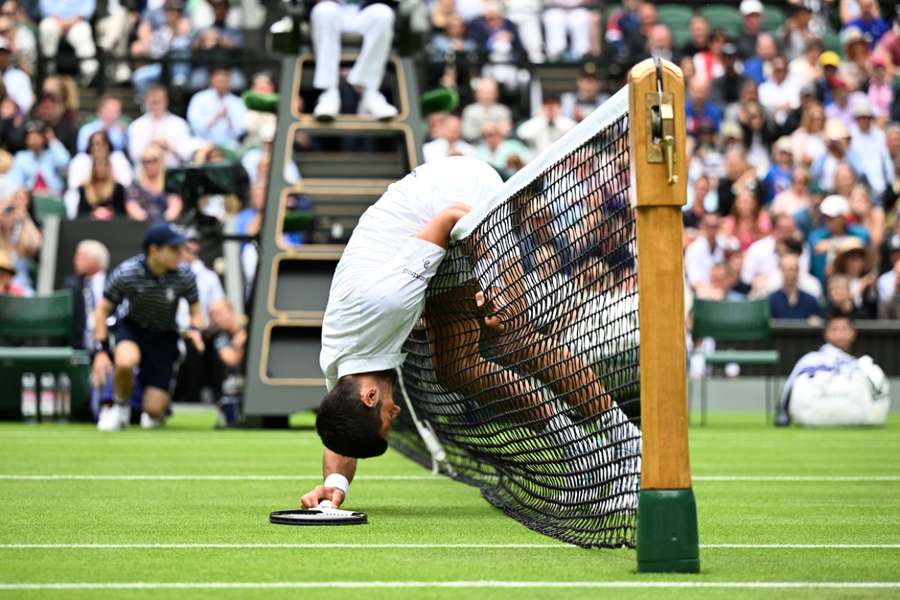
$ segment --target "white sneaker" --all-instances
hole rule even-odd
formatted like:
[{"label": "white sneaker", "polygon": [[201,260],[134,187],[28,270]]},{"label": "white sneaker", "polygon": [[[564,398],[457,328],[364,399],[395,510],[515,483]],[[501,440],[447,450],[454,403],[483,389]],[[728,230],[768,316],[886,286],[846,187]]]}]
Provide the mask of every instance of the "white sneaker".
[{"label": "white sneaker", "polygon": [[114,71],[114,82],[118,84],[122,84],[128,82],[131,78],[132,73],[130,68],[127,64],[123,63],[119,63],[116,67]]},{"label": "white sneaker", "polygon": [[146,412],[142,412],[140,421],[140,425],[142,429],[148,430],[155,429],[160,427],[164,424],[165,420],[164,418],[157,419],[152,417]]},{"label": "white sneaker", "polygon": [[340,111],[340,96],[337,88],[332,88],[322,92],[318,100],[313,112],[314,117],[318,120],[327,121],[331,121],[336,118]]},{"label": "white sneaker", "polygon": [[121,430],[128,427],[130,419],[130,407],[124,405],[114,404],[102,406],[98,418],[97,427],[99,431],[108,432]]},{"label": "white sneaker", "polygon": [[388,120],[397,116],[398,112],[397,108],[387,102],[384,96],[378,90],[365,90],[362,95],[357,111],[359,115],[371,116],[377,120]]}]

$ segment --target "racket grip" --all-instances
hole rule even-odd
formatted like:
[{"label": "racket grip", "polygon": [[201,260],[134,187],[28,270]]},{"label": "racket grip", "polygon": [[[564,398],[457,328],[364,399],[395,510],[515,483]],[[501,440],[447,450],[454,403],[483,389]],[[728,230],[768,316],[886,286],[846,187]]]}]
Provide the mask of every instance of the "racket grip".
[{"label": "racket grip", "polygon": [[334,507],[332,501],[328,500],[323,500],[318,504],[317,508],[332,508]]}]

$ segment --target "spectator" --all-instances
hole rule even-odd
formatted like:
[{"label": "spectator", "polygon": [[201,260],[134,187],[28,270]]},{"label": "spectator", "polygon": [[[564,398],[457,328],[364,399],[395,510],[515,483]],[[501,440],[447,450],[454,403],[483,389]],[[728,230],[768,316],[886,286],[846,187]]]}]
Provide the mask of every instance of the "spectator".
[{"label": "spectator", "polygon": [[[263,139],[274,140],[277,124],[277,115],[269,112],[264,112],[248,109],[246,121],[247,125],[243,145],[247,149],[252,148],[262,143]],[[272,74],[267,71],[260,71],[252,76],[250,92],[261,94],[275,94],[276,86]]]},{"label": "spectator", "polygon": [[540,114],[522,123],[516,130],[517,137],[528,145],[533,155],[540,153],[574,127],[576,123],[561,114],[561,103],[559,97],[547,93],[544,98]]},{"label": "spectator", "polygon": [[699,134],[700,127],[707,124],[713,131],[718,132],[723,116],[722,109],[710,100],[710,83],[700,78],[695,78],[689,81],[689,98],[686,103],[686,111],[687,131],[688,135],[695,137]]},{"label": "spectator", "polygon": [[[737,300],[742,300],[747,297],[731,287],[734,280],[733,273],[728,264],[720,262],[712,265],[709,275],[709,282],[698,284],[695,292],[697,298],[716,301]],[[725,254],[733,254],[731,251]]]},{"label": "spectator", "polygon": [[[534,64],[544,63],[545,58],[543,33],[541,21],[541,11],[544,4],[543,0],[505,0],[504,4],[507,18],[516,26],[521,42],[527,53],[528,61]],[[599,44],[599,22],[596,22],[597,27],[590,32],[592,44]],[[596,17],[595,12],[591,17]]]},{"label": "spectator", "polygon": [[771,204],[777,195],[790,189],[793,179],[793,148],[790,139],[786,137],[780,137],[773,146],[774,161],[770,166],[761,182],[764,199],[767,204]]},{"label": "spectator", "polygon": [[738,192],[730,214],[722,221],[721,232],[730,238],[736,239],[741,251],[745,251],[755,242],[769,234],[772,228],[771,220],[766,212],[762,210],[754,193],[745,187]]},{"label": "spectator", "polygon": [[37,59],[36,39],[30,29],[25,25],[19,25],[13,17],[0,13],[0,39],[12,55],[12,63],[28,75],[34,75]]},{"label": "spectator", "polygon": [[776,425],[787,426],[792,420],[802,425],[822,426],[873,425],[884,424],[889,408],[889,386],[882,370],[867,356],[856,358],[850,354],[856,334],[852,319],[849,315],[831,312],[827,316],[824,332],[825,344],[817,351],[806,354],[797,362],[785,384],[776,418]]},{"label": "spectator", "polygon": [[851,190],[848,197],[848,201],[850,208],[850,215],[847,220],[852,224],[860,224],[870,235],[870,246],[874,251],[881,247],[884,237],[886,217],[883,208],[872,203],[870,194],[867,187],[863,184],[856,184]]},{"label": "spectator", "polygon": [[[212,193],[200,197],[197,202],[197,208],[203,214],[223,222],[227,215],[235,215],[241,210],[242,200],[235,193]],[[227,157],[222,148],[210,144],[203,147],[195,154],[193,164],[197,166],[208,164],[232,163],[233,159]],[[260,173],[260,180],[267,181],[270,155],[266,155],[265,166],[265,174]]]},{"label": "spectator", "polygon": [[602,92],[600,81],[597,75],[597,67],[592,63],[585,63],[582,68],[576,80],[576,88],[575,92],[566,93],[561,96],[562,114],[568,118],[578,122],[582,120],[607,99],[608,95]]},{"label": "spectator", "polygon": [[518,71],[515,65],[525,60],[526,54],[514,24],[503,16],[503,4],[498,0],[487,0],[484,4],[484,15],[469,22],[469,37],[475,42],[477,51],[488,59],[490,76],[503,82],[509,87],[514,87],[518,84],[517,75]]},{"label": "spectator", "polygon": [[591,41],[592,33],[592,28],[599,25],[595,16],[590,9],[592,5],[583,0],[544,0],[543,23],[546,35],[545,42],[547,57],[551,62],[556,62],[565,57],[573,61],[580,61],[587,55],[591,53],[592,45]]},{"label": "spectator", "polygon": [[73,81],[69,78],[51,76],[44,80],[38,101],[32,110],[32,114],[34,118],[43,122],[54,130],[55,136],[72,155],[76,152],[76,143],[78,127],[78,118],[77,95]]},{"label": "spectator", "polygon": [[886,136],[883,130],[873,125],[874,114],[868,100],[862,99],[856,106],[854,110],[855,123],[850,128],[851,135],[850,152],[858,157],[866,157],[861,162],[861,170],[872,193],[872,197],[879,203],[888,185],[894,181],[895,172],[886,143]]},{"label": "spectator", "polygon": [[832,103],[826,106],[826,118],[829,120],[836,120],[848,128],[852,126],[854,117],[854,109],[857,103],[865,99],[864,95],[858,92],[850,92],[847,81],[843,78],[838,76],[831,80]]},{"label": "spectator", "polygon": [[721,219],[716,213],[709,213],[703,216],[700,227],[700,234],[695,241],[690,244],[685,251],[684,262],[687,279],[692,288],[696,290],[699,286],[710,283],[710,272],[715,264],[725,262],[725,249],[734,249],[738,246],[735,241],[720,233]]},{"label": "spectator", "polygon": [[126,215],[125,208],[125,188],[113,178],[111,162],[108,156],[99,156],[93,159],[90,178],[79,187],[79,200],[77,212],[77,217],[87,217],[93,220],[108,220]]},{"label": "spectator", "polygon": [[722,47],[721,60],[722,70],[721,74],[713,79],[711,86],[711,96],[716,105],[729,105],[738,102],[741,89],[748,80],[737,68],[737,47],[731,43],[725,43]]},{"label": "spectator", "polygon": [[759,88],[760,103],[779,126],[783,125],[792,111],[800,107],[800,90],[798,85],[788,77],[788,65],[785,57],[779,56],[771,60],[772,70],[771,75]]},{"label": "spectator", "polygon": [[708,48],[711,32],[709,23],[705,17],[696,13],[691,18],[689,22],[689,39],[681,49],[681,54],[692,57]]},{"label": "spectator", "polygon": [[624,58],[627,53],[629,42],[640,30],[641,25],[638,11],[642,3],[638,0],[622,0],[621,7],[611,11],[606,21],[604,37],[608,50],[618,58]]},{"label": "spectator", "polygon": [[9,97],[15,104],[21,114],[27,114],[31,109],[34,103],[34,96],[30,78],[26,73],[12,65],[12,53],[5,39],[0,36],[0,75],[6,91]]},{"label": "spectator", "polygon": [[109,262],[109,252],[105,245],[95,240],[82,240],[77,246],[73,261],[74,273],[65,279],[64,287],[72,291],[73,309],[73,347],[93,352],[94,316],[97,305],[102,298]]},{"label": "spectator", "polygon": [[739,147],[732,147],[725,152],[724,162],[725,176],[719,180],[718,191],[718,203],[717,210],[718,214],[724,217],[730,214],[735,200],[736,193],[743,189],[756,189],[757,185],[756,173],[754,169],[748,165],[743,148]]},{"label": "spectator", "polygon": [[486,121],[482,128],[483,142],[478,145],[476,149],[478,158],[488,163],[506,179],[510,177],[530,160],[530,154],[528,148],[518,140],[506,138],[504,132],[509,130],[509,123],[498,123],[491,121]]},{"label": "spectator", "polygon": [[[163,18],[152,18],[142,21],[138,27],[136,39],[131,45],[131,56],[157,61],[167,56],[173,60],[171,67],[171,83],[177,87],[187,86],[190,73],[190,65],[177,59],[189,58],[192,31],[190,21],[183,15],[184,6],[182,0],[166,0],[163,5],[164,13]],[[136,69],[132,79],[138,96],[144,97],[152,85],[159,84],[163,75],[162,65],[157,62],[151,62]]]},{"label": "spectator", "polygon": [[790,5],[788,18],[778,30],[778,34],[787,61],[793,61],[802,55],[806,49],[810,40],[814,39],[810,26],[812,14],[811,8],[803,1]]},{"label": "spectator", "polygon": [[647,1],[638,3],[635,14],[637,22],[629,24],[624,40],[623,52],[626,63],[633,64],[646,57],[649,51],[648,43],[653,29],[657,24],[657,15],[655,5]]},{"label": "spectator", "polygon": [[17,188],[25,188],[33,193],[50,194],[61,197],[64,190],[64,182],[62,174],[70,159],[69,153],[55,136],[52,129],[40,121],[33,121],[26,124],[25,149],[16,153],[9,177],[11,184]]},{"label": "spectator", "polygon": [[835,274],[828,279],[827,290],[827,303],[826,312],[839,315],[852,319],[865,318],[854,302],[849,280],[845,275]]},{"label": "spectator", "polygon": [[795,161],[806,166],[810,166],[826,153],[826,146],[825,127],[826,123],[825,112],[821,104],[815,102],[810,104],[808,108],[803,111],[800,122],[800,127],[791,135],[791,139]]},{"label": "spectator", "polygon": [[806,320],[812,317],[822,317],[821,308],[816,298],[800,289],[798,285],[801,267],[799,257],[792,254],[785,254],[780,257],[779,268],[783,287],[769,295],[770,316],[775,319],[801,319]]},{"label": "spectator", "polygon": [[745,59],[751,58],[757,50],[757,42],[762,30],[762,16],[764,9],[762,3],[758,0],[743,0],[740,4],[740,11],[743,17],[743,23],[742,28],[737,38],[736,44],[741,56]]},{"label": "spectator", "polygon": [[825,136],[827,141],[826,152],[817,159],[811,166],[811,173],[821,190],[835,191],[836,175],[839,165],[846,163],[850,167],[857,178],[863,176],[863,159],[850,149],[850,134],[847,128],[839,121],[829,120],[826,126]]},{"label": "spectator", "polygon": [[[215,272],[208,268],[200,257],[201,245],[201,240],[196,230],[191,229],[186,232],[186,242],[182,250],[183,263],[189,267],[196,279],[201,319],[200,329],[205,332],[210,326],[210,312],[212,305],[225,300],[225,293],[220,278]],[[178,310],[178,321],[181,331],[190,328],[191,320],[187,302],[183,298]],[[189,349],[188,354],[192,354]]]},{"label": "spectator", "polygon": [[879,277],[877,281],[877,292],[879,300],[878,319],[900,319],[900,233],[896,233],[888,239],[887,246],[890,269]]},{"label": "spectator", "polygon": [[743,102],[739,114],[739,122],[742,133],[742,144],[746,151],[747,160],[751,167],[758,173],[765,173],[769,170],[770,162],[769,157],[771,144],[777,137],[777,131],[775,126],[766,116],[765,111],[759,102]]},{"label": "spectator", "polygon": [[872,75],[868,83],[867,97],[872,108],[874,118],[881,124],[890,119],[891,108],[894,103],[895,92],[891,81],[888,75],[886,59],[880,55],[874,55],[871,60],[872,68]]},{"label": "spectator", "polygon": [[475,156],[477,151],[473,146],[461,139],[461,119],[454,115],[448,115],[442,121],[438,137],[427,143],[423,146],[423,157],[425,163],[449,156]]},{"label": "spectator", "polygon": [[876,13],[875,0],[858,0],[859,10],[859,16],[847,23],[847,27],[854,27],[859,29],[870,41],[872,47],[874,48],[881,38],[889,29],[888,24]]},{"label": "spectator", "polygon": [[95,132],[101,131],[105,133],[113,151],[124,151],[127,147],[127,127],[122,118],[122,103],[118,97],[106,95],[100,98],[97,110],[97,118],[84,124],[78,131],[77,142],[77,151],[82,153],[87,151],[89,139]]},{"label": "spectator", "polygon": [[[222,51],[243,47],[243,35],[242,30],[228,22],[229,8],[228,0],[210,0],[208,4],[212,7],[213,21],[210,26],[199,30],[194,37],[192,44],[194,50],[207,55],[214,59],[212,62],[219,68],[227,68],[228,62],[224,66],[221,62]],[[201,67],[196,65],[191,74],[190,88],[196,90],[207,86],[209,82],[209,69],[201,63]],[[234,67],[229,69],[229,89],[241,90],[245,88],[245,77],[239,68]]]},{"label": "spectator", "polygon": [[[755,52],[745,59],[744,64],[744,75],[761,84],[771,76],[771,61],[778,55],[778,49],[777,44],[773,36],[770,33],[764,32],[757,36]],[[740,51],[740,43],[738,47]]]},{"label": "spectator", "polygon": [[781,214],[792,215],[804,210],[809,210],[811,206],[812,198],[809,190],[809,186],[811,178],[808,170],[801,167],[793,170],[790,187],[782,191],[776,195],[770,207],[770,212],[776,217]]},{"label": "spectator", "polygon": [[26,190],[18,189],[11,198],[0,199],[0,252],[4,252],[12,262],[15,270],[14,281],[29,296],[32,292],[32,284],[29,274],[30,261],[36,258],[41,248],[43,240],[42,234],[30,216],[30,206],[31,196]]},{"label": "spectator", "polygon": [[870,237],[867,231],[858,225],[847,224],[847,218],[850,212],[849,205],[845,198],[837,195],[831,195],[824,199],[820,207],[820,211],[825,220],[825,225],[811,232],[808,241],[812,256],[810,271],[823,283],[829,266],[838,252],[841,244],[846,237],[855,237],[860,239],[864,246],[868,244]]},{"label": "spectator", "polygon": [[4,251],[0,249],[0,295],[6,295],[10,296],[23,297],[28,295],[27,290],[13,280],[16,274],[16,267],[8,254]]},{"label": "spectator", "polygon": [[131,78],[131,71],[126,61],[128,57],[128,43],[138,17],[133,5],[126,0],[109,0],[106,6],[106,15],[96,21],[97,45],[112,59],[118,61],[115,66],[113,79],[117,83],[125,83]]},{"label": "spectator", "polygon": [[84,85],[92,82],[97,73],[98,64],[93,36],[90,23],[96,8],[95,0],[38,0],[42,17],[39,26],[39,34],[42,57],[50,63],[46,69],[51,73],[55,71],[55,63],[59,47],[60,40],[63,36],[73,48],[78,58]]},{"label": "spectator", "polygon": [[862,31],[855,27],[848,27],[841,33],[841,40],[843,44],[846,60],[842,61],[838,72],[847,84],[848,89],[855,90],[861,89],[868,76],[868,62],[870,55],[869,39]]},{"label": "spectator", "polygon": [[247,110],[241,98],[229,92],[229,69],[219,67],[212,71],[209,88],[194,95],[188,105],[187,118],[195,136],[219,146],[231,149],[238,147],[247,125]]},{"label": "spectator", "polygon": [[811,86],[815,87],[815,82],[822,77],[822,67],[820,63],[820,57],[822,53],[823,47],[822,41],[818,38],[812,36],[805,44],[803,53],[790,61],[788,69],[788,77],[796,83],[801,89],[801,95],[803,89],[807,86]]},{"label": "spectator", "polygon": [[477,51],[477,45],[475,41],[469,38],[465,21],[457,14],[450,17],[445,31],[435,34],[432,38],[430,44],[430,52],[434,59],[440,61],[449,60],[456,55],[463,55]]},{"label": "spectator", "polygon": [[[202,30],[213,25],[217,21],[216,3],[209,0],[198,0],[189,4],[189,12],[193,29]],[[244,11],[248,3],[231,3],[225,2],[225,15],[223,21],[230,29],[240,29],[244,27],[250,29],[261,26],[252,24],[253,18],[250,13],[253,9]]]},{"label": "spectator", "polygon": [[876,54],[884,57],[889,60],[892,65],[900,65],[900,14],[894,18],[894,26],[883,35],[876,48]]},{"label": "spectator", "polygon": [[[474,83],[476,102],[465,107],[462,113],[462,133],[464,138],[469,141],[477,140],[481,136],[483,124],[488,121],[507,125],[512,121],[512,114],[509,108],[499,103],[499,87],[495,80],[488,78],[481,78]],[[504,138],[508,130],[501,132]]]},{"label": "spectator", "polygon": [[356,31],[364,35],[362,49],[347,79],[348,83],[362,91],[358,112],[381,120],[394,118],[399,113],[381,94],[380,89],[393,38],[394,13],[387,5],[378,3],[366,5],[361,9],[347,5],[342,5],[332,0],[320,0],[311,10],[311,23],[315,61],[314,87],[322,91],[313,112],[316,119],[333,120],[340,111],[340,96],[338,88],[340,59],[340,31]]},{"label": "spectator", "polygon": [[129,186],[133,180],[133,169],[122,151],[112,150],[112,145],[106,133],[101,130],[91,135],[89,139],[88,152],[76,155],[69,164],[67,183],[68,190],[65,196],[68,211],[70,218],[76,217],[79,200],[78,188],[92,177],[94,160],[108,160],[111,166],[113,179],[124,187]]},{"label": "spectator", "polygon": [[856,238],[848,237],[840,242],[835,257],[830,266],[830,277],[843,276],[847,278],[853,303],[857,310],[855,314],[861,318],[875,318],[877,311],[876,273],[872,272],[869,259],[870,255],[862,241]]},{"label": "spectator", "polygon": [[142,221],[146,220],[153,221],[161,219],[170,222],[174,221],[179,217],[183,207],[183,201],[179,195],[166,192],[164,182],[164,151],[154,144],[148,145],[136,171],[135,181],[127,189],[125,206],[128,216],[133,219]]},{"label": "spectator", "polygon": [[191,136],[189,127],[186,121],[168,111],[168,95],[166,89],[160,86],[152,86],[145,95],[146,112],[130,124],[128,130],[128,138],[129,156],[134,164],[141,160],[148,145],[154,143],[164,151],[166,166],[176,166],[189,159],[195,150],[196,145]]},{"label": "spectator", "polygon": [[708,47],[693,55],[693,61],[695,76],[711,82],[717,78],[724,74],[723,57],[724,47],[727,41],[725,33],[721,30],[715,30],[709,40]]},{"label": "spectator", "polygon": [[212,345],[226,371],[235,372],[241,367],[245,350],[247,337],[246,333],[229,302],[225,300],[213,304],[210,308],[211,323],[215,334]]}]

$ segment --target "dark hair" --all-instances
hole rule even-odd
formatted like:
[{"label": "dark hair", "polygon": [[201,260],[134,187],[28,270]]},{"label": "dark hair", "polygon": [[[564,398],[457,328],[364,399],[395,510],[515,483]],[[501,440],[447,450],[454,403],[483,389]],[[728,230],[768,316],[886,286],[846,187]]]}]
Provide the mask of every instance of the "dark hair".
[{"label": "dark hair", "polygon": [[91,150],[91,146],[93,141],[96,136],[103,140],[107,148],[109,154],[111,155],[113,151],[112,144],[108,134],[102,130],[98,130],[90,135],[88,139],[87,153],[89,154]]},{"label": "dark hair", "polygon": [[324,445],[330,450],[340,455],[355,458],[368,458],[385,454],[388,444],[381,434],[380,403],[373,407],[369,407],[361,401],[359,385],[355,377],[345,376],[338,380],[337,385],[322,399],[316,420],[316,429]]},{"label": "dark hair", "polygon": [[[803,249],[803,244],[798,240],[792,238],[788,238],[781,241],[783,247],[787,254],[791,254],[799,256],[802,255]],[[779,219],[776,217],[776,221]]]},{"label": "dark hair", "polygon": [[839,309],[833,306],[828,308],[825,315],[824,324],[826,328],[834,320],[844,319],[848,321],[852,327],[854,325],[854,321],[852,313],[844,310]]}]

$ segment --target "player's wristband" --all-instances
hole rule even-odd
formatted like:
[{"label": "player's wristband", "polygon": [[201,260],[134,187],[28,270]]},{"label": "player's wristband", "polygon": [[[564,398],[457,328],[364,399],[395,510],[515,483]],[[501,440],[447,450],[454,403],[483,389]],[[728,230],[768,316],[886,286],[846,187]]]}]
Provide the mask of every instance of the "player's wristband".
[{"label": "player's wristband", "polygon": [[333,487],[341,490],[346,497],[349,488],[350,482],[344,475],[337,473],[332,473],[325,478],[324,487]]},{"label": "player's wristband", "polygon": [[111,357],[111,352],[110,345],[108,339],[105,339],[101,341],[94,341],[94,353],[104,352]]}]

